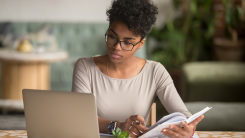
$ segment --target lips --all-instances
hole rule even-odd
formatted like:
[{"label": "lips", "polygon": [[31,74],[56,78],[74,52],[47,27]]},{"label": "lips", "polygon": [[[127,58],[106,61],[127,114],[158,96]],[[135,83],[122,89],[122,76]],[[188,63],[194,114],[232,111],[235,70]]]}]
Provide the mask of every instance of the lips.
[{"label": "lips", "polygon": [[110,52],[111,57],[116,58],[118,58],[123,57],[121,55],[116,53],[117,52]]}]

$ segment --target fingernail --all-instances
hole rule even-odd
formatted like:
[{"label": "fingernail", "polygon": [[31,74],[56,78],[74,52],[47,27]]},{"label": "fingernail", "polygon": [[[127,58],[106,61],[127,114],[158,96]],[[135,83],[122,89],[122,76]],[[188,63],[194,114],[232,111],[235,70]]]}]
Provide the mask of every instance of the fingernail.
[{"label": "fingernail", "polygon": [[164,132],[166,132],[166,129],[164,129]]}]

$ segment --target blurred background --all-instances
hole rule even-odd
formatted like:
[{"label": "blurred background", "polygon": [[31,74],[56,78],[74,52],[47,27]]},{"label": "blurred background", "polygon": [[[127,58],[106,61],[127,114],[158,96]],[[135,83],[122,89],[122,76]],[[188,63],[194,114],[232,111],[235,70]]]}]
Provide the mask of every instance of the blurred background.
[{"label": "blurred background", "polygon": [[[157,16],[157,21],[147,36],[147,40],[143,48],[137,51],[136,56],[159,62],[163,64],[170,74],[179,93],[190,112],[194,114],[207,106],[214,107],[210,111],[206,113],[203,121],[198,125],[197,130],[204,131],[245,131],[245,20],[245,0],[152,0],[157,5],[159,12]],[[21,91],[23,88],[36,89],[47,89],[63,91],[71,91],[72,79],[74,64],[78,58],[87,57],[106,54],[104,35],[108,27],[108,23],[106,15],[106,10],[111,5],[111,0],[22,0],[0,0],[0,77],[0,130],[26,130],[23,108],[23,104]],[[157,121],[163,116],[168,114],[157,97],[156,99],[157,107]]]}]

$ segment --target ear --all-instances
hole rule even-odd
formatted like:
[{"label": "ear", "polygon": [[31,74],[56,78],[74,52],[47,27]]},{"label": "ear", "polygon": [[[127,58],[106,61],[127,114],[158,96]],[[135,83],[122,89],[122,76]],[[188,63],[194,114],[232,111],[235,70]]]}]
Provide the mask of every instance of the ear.
[{"label": "ear", "polygon": [[138,45],[137,49],[141,49],[144,44],[146,40],[145,38],[143,39],[142,39],[140,43]]}]

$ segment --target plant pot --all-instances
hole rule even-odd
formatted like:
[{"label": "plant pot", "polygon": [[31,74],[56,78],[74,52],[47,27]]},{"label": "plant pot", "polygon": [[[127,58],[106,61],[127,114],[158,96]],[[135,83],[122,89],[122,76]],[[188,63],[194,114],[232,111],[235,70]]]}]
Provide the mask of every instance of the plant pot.
[{"label": "plant pot", "polygon": [[242,41],[240,40],[236,42],[229,39],[223,38],[215,38],[213,42],[214,44],[213,48],[214,56],[215,59],[221,61],[240,61],[244,60],[245,54],[245,41]]}]

